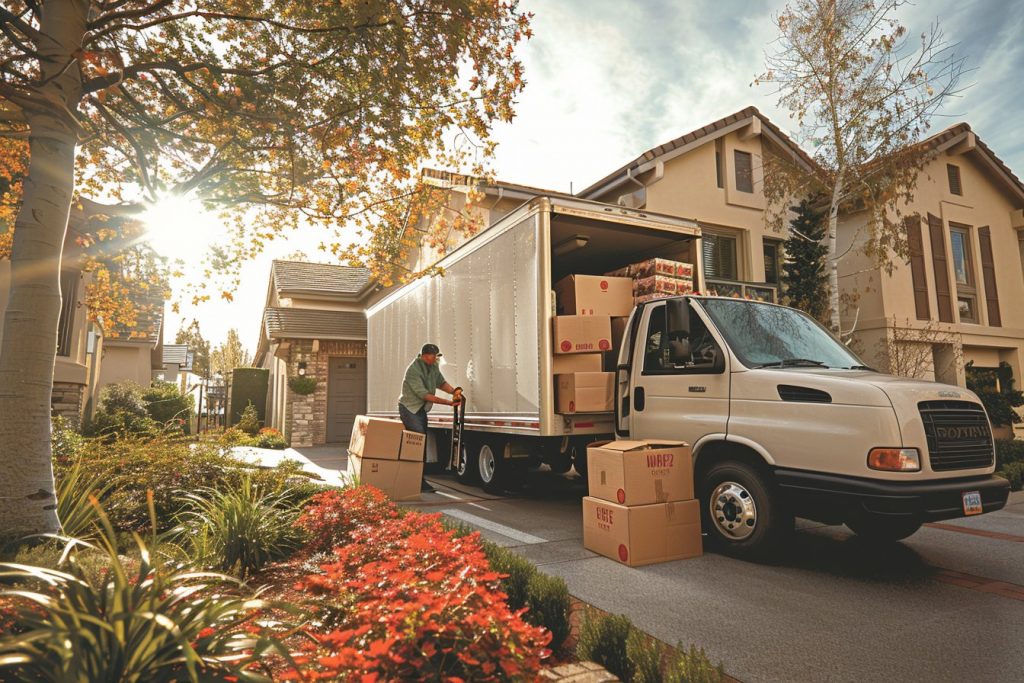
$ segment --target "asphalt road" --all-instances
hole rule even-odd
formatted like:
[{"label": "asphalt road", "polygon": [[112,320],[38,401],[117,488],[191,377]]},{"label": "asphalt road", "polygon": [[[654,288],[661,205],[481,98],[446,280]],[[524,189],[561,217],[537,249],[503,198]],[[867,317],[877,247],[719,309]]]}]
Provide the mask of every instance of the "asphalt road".
[{"label": "asphalt road", "polygon": [[632,569],[583,549],[581,503],[586,484],[575,477],[539,472],[531,475],[522,489],[507,497],[492,496],[444,475],[430,477],[439,491],[413,505],[442,512],[481,530],[484,536],[531,559],[545,572],[565,578],[573,595],[602,609],[627,615],[638,627],[664,641],[702,646],[731,676],[747,683],[794,681],[1024,681],[1024,494],[1014,494],[1004,511],[924,528],[907,540],[883,550],[862,543],[844,527],[803,524],[778,564],[753,564],[717,555]]}]

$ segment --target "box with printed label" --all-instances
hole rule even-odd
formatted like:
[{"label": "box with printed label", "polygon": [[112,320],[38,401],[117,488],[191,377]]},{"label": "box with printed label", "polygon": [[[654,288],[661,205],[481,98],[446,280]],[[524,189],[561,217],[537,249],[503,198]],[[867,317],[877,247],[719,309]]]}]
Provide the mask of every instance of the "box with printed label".
[{"label": "box with printed label", "polygon": [[581,372],[556,376],[556,412],[560,414],[570,414],[590,412],[610,412],[614,410],[614,373],[606,372]]},{"label": "box with printed label", "polygon": [[687,443],[678,441],[650,440],[618,441],[592,443],[587,450],[589,496],[629,506],[689,500],[694,498],[694,488],[691,449]]},{"label": "box with printed label", "polygon": [[658,275],[673,277],[679,276],[679,268],[685,264],[672,260],[660,258],[652,258],[647,260],[633,264],[630,268],[630,274],[636,278],[643,278]]},{"label": "box with printed label", "polygon": [[362,457],[350,453],[348,460],[348,472],[350,476],[357,478],[360,483],[374,486],[396,501],[415,499],[419,497],[423,470],[423,461],[397,460],[380,460]]},{"label": "box with printed label", "polygon": [[423,461],[426,437],[423,433],[422,433],[407,430],[403,431],[399,453],[399,460]]},{"label": "box with printed label", "polygon": [[577,275],[571,275],[557,282],[554,287],[557,294],[558,314],[567,315],[625,316],[629,314],[632,308],[632,280],[624,277]]},{"label": "box with printed label", "polygon": [[561,354],[555,355],[552,359],[552,375],[568,374],[578,372],[600,372],[602,369],[602,353],[584,353],[582,354]]},{"label": "box with printed label", "polygon": [[657,293],[675,295],[678,290],[679,281],[677,278],[663,275],[654,275],[652,276],[635,279],[633,282],[633,292],[634,296],[638,296],[646,294]]},{"label": "box with printed label", "polygon": [[611,329],[610,318],[606,316],[558,316],[553,319],[553,337],[554,353],[559,354],[604,352],[611,349]]},{"label": "box with printed label", "polygon": [[692,500],[629,507],[587,496],[583,499],[584,531],[583,543],[585,548],[629,566],[639,566],[700,556],[702,552],[702,544],[699,501]]},{"label": "box with printed label", "polygon": [[401,449],[404,429],[403,423],[399,420],[368,417],[364,415],[358,415],[355,419],[348,449],[349,453],[359,455],[368,458],[397,460]]}]

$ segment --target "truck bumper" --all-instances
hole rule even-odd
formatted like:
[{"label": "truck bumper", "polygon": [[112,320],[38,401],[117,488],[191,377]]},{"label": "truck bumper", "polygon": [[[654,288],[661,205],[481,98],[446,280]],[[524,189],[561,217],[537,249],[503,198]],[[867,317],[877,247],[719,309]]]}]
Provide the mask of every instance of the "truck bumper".
[{"label": "truck bumper", "polygon": [[775,478],[780,491],[791,504],[797,515],[825,522],[842,522],[856,514],[866,513],[916,519],[923,521],[937,521],[965,516],[963,508],[963,492],[974,491],[980,492],[984,514],[1004,508],[1009,494],[1009,482],[1003,478],[989,475],[921,482],[895,482],[834,475],[780,468],[775,470]]}]

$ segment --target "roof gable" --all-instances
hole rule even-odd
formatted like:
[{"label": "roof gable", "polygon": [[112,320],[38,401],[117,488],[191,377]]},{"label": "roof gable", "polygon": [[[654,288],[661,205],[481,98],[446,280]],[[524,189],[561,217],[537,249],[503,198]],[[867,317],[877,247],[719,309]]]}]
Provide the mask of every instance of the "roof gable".
[{"label": "roof gable", "polygon": [[290,293],[354,298],[362,294],[370,283],[369,269],[339,265],[323,264],[295,261],[286,261],[274,260],[272,267],[272,283],[279,296],[285,296]]}]

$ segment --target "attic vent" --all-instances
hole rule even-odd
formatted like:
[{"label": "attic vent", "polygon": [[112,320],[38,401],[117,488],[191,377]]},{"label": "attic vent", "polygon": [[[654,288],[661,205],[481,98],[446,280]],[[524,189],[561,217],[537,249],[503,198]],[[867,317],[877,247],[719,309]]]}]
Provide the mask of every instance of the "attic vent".
[{"label": "attic vent", "polygon": [[950,193],[954,195],[963,195],[961,179],[960,170],[958,166],[951,164],[947,164],[947,171],[949,183]]},{"label": "attic vent", "polygon": [[827,393],[820,390],[809,388],[790,385],[779,385],[778,390],[779,396],[785,401],[815,403],[831,403],[833,398]]}]

